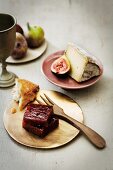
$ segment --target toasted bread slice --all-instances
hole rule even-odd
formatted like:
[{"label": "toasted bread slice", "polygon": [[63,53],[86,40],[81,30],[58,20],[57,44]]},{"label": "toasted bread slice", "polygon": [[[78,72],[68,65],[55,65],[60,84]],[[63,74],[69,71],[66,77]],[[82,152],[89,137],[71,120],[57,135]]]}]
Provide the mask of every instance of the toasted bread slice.
[{"label": "toasted bread slice", "polygon": [[26,105],[32,101],[34,101],[36,97],[37,93],[39,90],[39,86],[27,80],[23,79],[21,79],[17,78],[16,80],[16,84],[14,90],[13,99],[17,102],[19,103],[19,109],[22,110],[24,109]]}]

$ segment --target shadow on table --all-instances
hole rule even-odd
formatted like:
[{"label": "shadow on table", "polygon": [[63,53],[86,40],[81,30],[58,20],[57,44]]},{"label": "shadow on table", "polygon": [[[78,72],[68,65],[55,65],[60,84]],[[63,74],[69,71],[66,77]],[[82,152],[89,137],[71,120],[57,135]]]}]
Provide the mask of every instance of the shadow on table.
[{"label": "shadow on table", "polygon": [[76,99],[81,98],[81,99],[85,97],[86,99],[87,95],[90,99],[90,97],[94,97],[94,95],[100,95],[100,96],[106,93],[107,93],[107,92],[109,89],[109,87],[112,82],[113,85],[112,81],[113,80],[108,77],[104,75],[103,75],[101,79],[102,80],[100,80],[95,84],[89,87],[81,89],[72,90],[62,89],[63,92],[67,95],[74,99]]}]

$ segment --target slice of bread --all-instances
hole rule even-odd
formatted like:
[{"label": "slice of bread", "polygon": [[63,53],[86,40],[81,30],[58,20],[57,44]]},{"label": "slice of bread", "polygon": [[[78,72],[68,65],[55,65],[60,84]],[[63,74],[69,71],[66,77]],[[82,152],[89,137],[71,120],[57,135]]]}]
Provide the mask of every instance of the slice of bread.
[{"label": "slice of bread", "polygon": [[19,109],[22,110],[24,109],[26,105],[32,101],[34,101],[37,95],[37,93],[39,90],[39,86],[27,80],[23,79],[21,79],[17,78],[16,81],[16,82],[13,92],[13,99],[17,102],[19,103]]}]

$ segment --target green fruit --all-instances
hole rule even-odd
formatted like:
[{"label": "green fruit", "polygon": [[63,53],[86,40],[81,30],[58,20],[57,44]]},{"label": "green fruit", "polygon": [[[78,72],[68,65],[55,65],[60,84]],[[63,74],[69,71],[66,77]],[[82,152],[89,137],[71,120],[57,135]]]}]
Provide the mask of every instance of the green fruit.
[{"label": "green fruit", "polygon": [[26,38],[28,45],[30,48],[34,48],[38,47],[43,43],[44,39],[44,30],[39,26],[34,26],[32,27],[28,24],[30,23],[27,23],[28,31],[27,37]]}]

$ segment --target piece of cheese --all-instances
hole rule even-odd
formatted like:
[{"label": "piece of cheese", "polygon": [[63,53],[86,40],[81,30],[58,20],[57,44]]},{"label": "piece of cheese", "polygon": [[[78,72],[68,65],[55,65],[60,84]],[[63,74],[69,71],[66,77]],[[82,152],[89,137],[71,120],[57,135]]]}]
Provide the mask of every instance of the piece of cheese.
[{"label": "piece of cheese", "polygon": [[69,75],[78,82],[86,81],[87,80],[95,76],[101,75],[100,74],[100,69],[96,62],[89,56],[88,56],[87,52],[86,52],[83,50],[77,47],[73,44],[69,44],[65,53],[65,54],[69,61],[71,66],[71,71],[70,69]]}]

